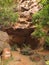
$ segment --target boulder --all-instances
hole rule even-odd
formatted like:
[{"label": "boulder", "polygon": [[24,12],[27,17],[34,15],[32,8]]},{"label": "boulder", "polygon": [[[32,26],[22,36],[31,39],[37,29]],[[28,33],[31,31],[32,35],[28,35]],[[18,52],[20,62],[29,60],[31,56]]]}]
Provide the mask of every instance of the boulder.
[{"label": "boulder", "polygon": [[2,52],[4,48],[10,48],[9,41],[9,37],[7,33],[2,31],[0,31],[0,54]]}]

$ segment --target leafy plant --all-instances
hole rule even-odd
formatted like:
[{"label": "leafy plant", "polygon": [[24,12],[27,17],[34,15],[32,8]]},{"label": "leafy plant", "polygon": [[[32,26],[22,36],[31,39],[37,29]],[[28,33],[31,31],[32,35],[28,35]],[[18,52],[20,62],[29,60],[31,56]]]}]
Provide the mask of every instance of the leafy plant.
[{"label": "leafy plant", "polygon": [[40,38],[45,36],[47,34],[42,30],[42,26],[40,25],[36,25],[36,27],[35,31],[31,34],[35,37]]},{"label": "leafy plant", "polygon": [[0,23],[4,24],[6,21],[8,25],[8,21],[10,25],[10,23],[15,23],[18,19],[18,13],[16,11],[15,13],[13,9],[16,5],[13,0],[0,0]]},{"label": "leafy plant", "polygon": [[15,45],[11,45],[11,49],[12,51],[16,51],[18,47],[17,44],[13,44]]},{"label": "leafy plant", "polygon": [[[49,36],[46,35],[48,34],[44,31],[44,27],[49,28],[49,0],[41,0],[40,3],[41,4],[43,5],[43,8],[38,12],[33,15],[33,20],[32,21],[33,23],[36,27],[35,31],[32,33],[32,35],[38,38],[40,38],[44,37],[45,38],[45,42],[48,46],[49,44]],[[47,31],[47,30],[46,29],[46,31]]]},{"label": "leafy plant", "polygon": [[25,45],[24,43],[24,46],[22,50],[20,52],[24,55],[32,55],[32,49],[31,51],[30,45]]}]

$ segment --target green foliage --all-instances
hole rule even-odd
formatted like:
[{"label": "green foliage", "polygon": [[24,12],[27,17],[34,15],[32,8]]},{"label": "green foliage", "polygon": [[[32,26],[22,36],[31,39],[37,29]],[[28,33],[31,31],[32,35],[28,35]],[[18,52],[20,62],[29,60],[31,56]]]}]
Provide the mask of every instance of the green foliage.
[{"label": "green foliage", "polygon": [[37,13],[33,15],[33,20],[34,18],[33,22],[34,24],[38,23],[36,24],[40,24],[44,26],[47,25],[49,26],[49,4],[45,6],[42,10]]},{"label": "green foliage", "polygon": [[12,4],[13,4],[13,0],[0,0],[0,6],[2,7],[6,7]]},{"label": "green foliage", "polygon": [[49,65],[49,61],[44,62],[47,64],[45,65]]},{"label": "green foliage", "polygon": [[41,25],[35,25],[37,26],[35,30],[32,34],[34,37],[40,38],[45,36],[46,34],[42,29]]},{"label": "green foliage", "polygon": [[3,23],[8,22],[6,23],[10,22],[8,23],[15,22],[18,20],[18,13],[16,11],[15,13],[13,9],[16,5],[13,0],[0,0],[0,23]]},{"label": "green foliage", "polygon": [[45,41],[48,46],[49,44],[49,36],[47,36],[47,33],[43,31],[44,27],[45,27],[49,28],[49,0],[41,0],[41,2],[40,2],[43,6],[43,8],[38,12],[33,15],[33,20],[32,21],[33,23],[36,27],[35,31],[32,33],[32,35],[39,38],[40,36],[40,38],[43,37],[45,38]]},{"label": "green foliage", "polygon": [[11,49],[12,51],[16,51],[18,47],[17,44],[13,44],[15,45],[11,45]]},{"label": "green foliage", "polygon": [[46,40],[44,41],[48,44],[46,45],[49,45],[49,36],[46,36]]},{"label": "green foliage", "polygon": [[49,50],[49,36],[46,36],[45,39],[44,49],[45,49]]},{"label": "green foliage", "polygon": [[21,51],[20,50],[21,54],[26,55],[32,55],[32,51],[30,45],[25,45],[24,43],[24,46],[22,50]]},{"label": "green foliage", "polygon": [[44,6],[45,5],[47,4],[47,0],[41,0],[41,2]]}]

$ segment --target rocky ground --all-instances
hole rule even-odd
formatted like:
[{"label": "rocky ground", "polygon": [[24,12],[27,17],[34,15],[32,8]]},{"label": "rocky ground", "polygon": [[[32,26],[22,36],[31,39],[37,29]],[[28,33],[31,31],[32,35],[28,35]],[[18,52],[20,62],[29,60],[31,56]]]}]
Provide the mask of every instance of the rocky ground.
[{"label": "rocky ground", "polygon": [[[15,50],[17,51],[12,51],[12,49],[11,48],[13,47],[10,47],[9,42],[9,37],[7,33],[2,31],[0,31],[0,65],[46,65],[46,61],[49,61],[49,51],[45,51],[41,49],[41,52],[39,49],[33,50],[28,46],[26,46],[23,48],[19,48],[15,45],[13,46],[14,50]],[[11,50],[9,50],[10,48]]]},{"label": "rocky ground", "polygon": [[[11,59],[8,59],[8,61],[2,60],[2,63],[0,59],[0,65],[2,64],[3,65],[46,65],[46,61],[49,60],[49,55],[48,57],[49,52],[44,51],[43,53],[39,52],[38,54],[38,52],[33,54],[34,55],[29,56],[23,55],[19,52],[17,51],[12,51],[12,55]],[[39,56],[39,54],[40,54],[40,55]],[[47,57],[46,58],[46,56],[47,56]],[[33,58],[34,58],[34,59],[33,60]]]}]

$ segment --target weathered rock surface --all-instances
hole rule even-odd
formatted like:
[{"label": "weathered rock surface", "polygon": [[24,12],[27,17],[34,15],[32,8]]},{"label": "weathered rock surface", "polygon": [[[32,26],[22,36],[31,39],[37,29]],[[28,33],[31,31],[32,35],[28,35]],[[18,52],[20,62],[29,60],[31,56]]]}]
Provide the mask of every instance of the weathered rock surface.
[{"label": "weathered rock surface", "polygon": [[9,37],[7,33],[6,32],[0,31],[0,41],[7,42],[9,39]]},{"label": "weathered rock surface", "polygon": [[37,47],[38,45],[38,40],[31,37],[31,33],[34,31],[35,27],[34,25],[33,27],[32,20],[32,14],[33,14],[39,11],[41,7],[39,6],[39,2],[38,2],[35,0],[18,0],[18,4],[16,8],[18,13],[19,13],[19,15],[18,22],[13,25],[15,26],[10,27],[12,28],[6,29],[5,30],[10,36],[10,40],[14,43],[20,44],[20,46],[25,43],[26,44],[30,44],[33,49]]},{"label": "weathered rock surface", "polygon": [[[39,2],[41,1],[37,2],[36,0],[23,0],[25,1],[21,0],[20,0],[17,8],[19,10],[17,11],[27,12],[26,15],[28,12],[28,14],[37,12],[42,8],[41,4],[39,7]],[[24,14],[24,15],[25,15],[26,14]]]},{"label": "weathered rock surface", "polygon": [[9,37],[7,33],[2,31],[0,31],[0,54],[2,52],[4,48],[10,48],[9,41]]},{"label": "weathered rock surface", "polygon": [[34,28],[19,28],[15,29],[13,28],[9,28],[11,29],[6,29],[7,33],[10,35],[10,39],[13,44],[15,43],[19,45],[20,47],[23,46],[24,43],[27,44],[31,45],[31,48],[35,49],[38,45],[38,41],[39,42],[36,38],[32,38],[31,35],[31,34],[34,30]]}]

